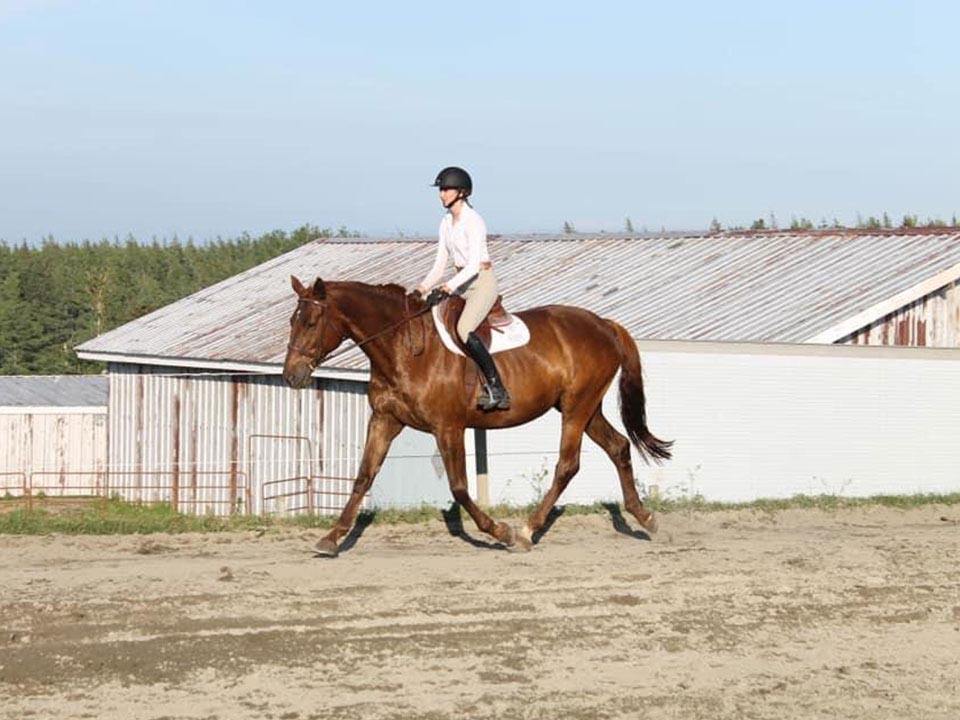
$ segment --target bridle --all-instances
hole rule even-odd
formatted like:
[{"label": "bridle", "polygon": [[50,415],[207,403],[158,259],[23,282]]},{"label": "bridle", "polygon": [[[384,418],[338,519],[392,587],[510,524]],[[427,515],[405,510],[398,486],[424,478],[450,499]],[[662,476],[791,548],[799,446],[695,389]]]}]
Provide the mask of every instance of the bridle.
[{"label": "bridle", "polygon": [[[328,359],[336,357],[354,348],[358,348],[392,331],[430,311],[429,306],[409,315],[405,315],[401,320],[374,334],[350,346],[327,355],[322,359]],[[314,298],[300,297],[298,301],[298,309],[301,303],[309,303],[319,306],[322,310],[322,318],[319,336],[322,345],[327,318],[327,300],[318,300]],[[292,343],[288,343],[287,348],[305,357],[311,358],[310,363],[311,369],[316,367],[320,362],[320,358],[313,355],[310,351]]]},{"label": "bridle", "polygon": [[[303,297],[299,297],[298,302],[298,311],[303,303],[309,303],[319,306],[322,310],[322,314],[321,327],[319,335],[321,346],[326,327],[327,307],[325,301],[318,300],[314,298]],[[312,352],[292,343],[288,343],[287,348],[305,357],[311,358],[310,363],[311,369],[315,368],[318,363],[318,359]]]}]

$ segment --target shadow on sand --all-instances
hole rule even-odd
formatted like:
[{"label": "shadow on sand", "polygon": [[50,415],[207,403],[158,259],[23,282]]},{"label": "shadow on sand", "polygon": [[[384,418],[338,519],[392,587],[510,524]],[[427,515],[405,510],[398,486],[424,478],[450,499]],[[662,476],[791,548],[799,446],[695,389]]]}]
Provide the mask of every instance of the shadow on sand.
[{"label": "shadow on sand", "polygon": [[497,550],[502,551],[507,550],[506,546],[496,541],[487,541],[476,539],[465,532],[463,525],[459,503],[453,502],[447,509],[441,510],[443,520],[450,535],[461,539],[474,547],[489,550]]},{"label": "shadow on sand", "polygon": [[354,526],[341,543],[335,555],[329,555],[325,553],[315,552],[314,557],[318,559],[335,559],[339,554],[350,551],[355,545],[364,532],[373,522],[377,514],[376,510],[363,510],[358,513]]},{"label": "shadow on sand", "polygon": [[534,545],[539,544],[540,540],[548,533],[558,518],[562,516],[566,510],[566,506],[554,506],[549,512],[544,524],[542,528],[533,534],[532,538]]},{"label": "shadow on sand", "polygon": [[[495,541],[480,540],[467,534],[463,527],[463,520],[458,503],[454,502],[446,509],[441,512],[449,534],[459,538],[475,547],[494,550],[504,550],[509,548]],[[543,527],[533,535],[533,543],[536,545],[544,535],[548,532],[559,517],[565,513],[565,506],[559,506],[551,509]]]},{"label": "shadow on sand", "polygon": [[651,537],[648,533],[642,530],[633,530],[627,523],[620,508],[619,504],[610,502],[601,504],[610,514],[613,527],[618,533],[641,540],[650,541]]},{"label": "shadow on sand", "polygon": [[[468,534],[464,529],[459,503],[454,502],[446,509],[441,510],[442,517],[449,534],[460,539],[474,547],[487,550],[506,551],[507,547],[498,542],[478,539]],[[366,529],[373,523],[377,514],[377,510],[364,510],[359,513],[352,529],[339,546],[339,553],[349,552],[356,544]],[[650,541],[652,537],[644,531],[631,529],[617,503],[603,503],[602,506],[609,512],[614,530],[624,535],[640,540]],[[556,506],[550,510],[543,527],[532,536],[535,546],[550,531],[554,524],[566,511],[566,506]],[[318,553],[315,557],[328,557]]]}]

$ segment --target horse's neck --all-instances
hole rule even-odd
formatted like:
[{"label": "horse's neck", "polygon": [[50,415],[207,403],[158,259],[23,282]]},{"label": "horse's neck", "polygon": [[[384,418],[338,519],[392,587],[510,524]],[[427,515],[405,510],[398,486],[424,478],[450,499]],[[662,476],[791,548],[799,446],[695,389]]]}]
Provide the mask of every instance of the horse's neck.
[{"label": "horse's neck", "polygon": [[361,283],[345,283],[337,289],[338,298],[337,305],[350,327],[351,333],[358,336],[352,338],[358,342],[379,332],[391,324],[402,321],[404,313],[404,300],[402,296],[396,297],[390,291],[378,287]]},{"label": "horse's neck", "polygon": [[[398,296],[385,289],[359,283],[345,283],[337,289],[338,299],[337,304],[346,323],[351,339],[358,344],[363,343],[361,349],[381,374],[388,372],[395,366],[398,353],[402,353],[404,344],[396,342],[396,338],[407,329],[402,326],[405,313],[403,295]],[[388,329],[399,325],[393,332],[383,332]],[[381,337],[374,337],[381,333],[385,333]]]}]

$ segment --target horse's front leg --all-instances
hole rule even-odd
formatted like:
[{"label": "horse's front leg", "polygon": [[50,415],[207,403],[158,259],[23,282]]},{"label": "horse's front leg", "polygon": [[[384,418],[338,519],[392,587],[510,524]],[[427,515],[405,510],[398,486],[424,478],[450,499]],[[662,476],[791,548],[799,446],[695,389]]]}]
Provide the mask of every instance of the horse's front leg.
[{"label": "horse's front leg", "polygon": [[342,537],[350,531],[364,497],[369,490],[376,475],[379,470],[393,440],[403,428],[403,424],[390,415],[374,412],[369,421],[365,446],[361,463],[352,492],[335,526],[315,546],[317,553],[333,557],[339,553],[339,543]]},{"label": "horse's front leg", "polygon": [[490,535],[508,547],[515,545],[515,531],[509,524],[495,521],[474,503],[468,492],[463,427],[456,430],[446,430],[441,433],[436,434],[437,444],[443,460],[451,491],[455,501],[469,513],[479,530]]}]

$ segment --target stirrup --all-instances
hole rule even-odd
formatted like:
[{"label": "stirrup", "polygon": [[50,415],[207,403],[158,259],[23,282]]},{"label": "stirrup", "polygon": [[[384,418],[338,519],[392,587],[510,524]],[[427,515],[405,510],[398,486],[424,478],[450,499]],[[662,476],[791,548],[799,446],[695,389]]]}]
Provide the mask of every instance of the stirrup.
[{"label": "stirrup", "polygon": [[[506,410],[510,408],[511,400],[509,394],[504,387],[501,387],[499,393],[488,384],[484,383],[482,392],[477,401],[477,408],[486,411],[490,411],[498,409]],[[494,396],[499,395],[499,397]]]}]

